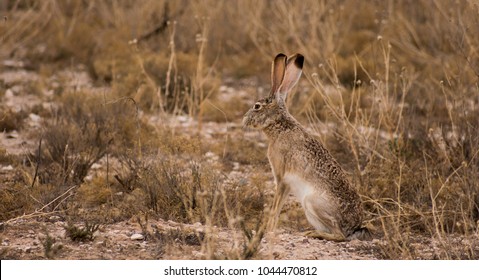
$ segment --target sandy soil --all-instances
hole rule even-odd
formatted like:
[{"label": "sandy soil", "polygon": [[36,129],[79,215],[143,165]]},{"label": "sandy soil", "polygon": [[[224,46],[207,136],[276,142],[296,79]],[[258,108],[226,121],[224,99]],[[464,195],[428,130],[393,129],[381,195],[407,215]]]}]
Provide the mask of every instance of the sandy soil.
[{"label": "sandy soil", "polygon": [[[138,223],[134,221],[126,221],[109,225],[103,225],[95,235],[94,240],[86,242],[74,242],[67,237],[65,228],[67,224],[57,216],[52,216],[43,222],[20,220],[4,227],[1,234],[2,238],[0,249],[3,253],[6,259],[45,259],[45,242],[47,234],[54,239],[51,257],[57,259],[205,259],[208,250],[200,245],[196,237],[206,229],[201,225],[191,225],[159,220],[149,221],[149,226],[157,232],[190,232],[190,239],[162,240],[159,234],[145,234]],[[307,238],[300,233],[288,232],[284,230],[280,230],[275,233],[270,233],[263,239],[258,256],[263,259],[374,259],[382,258],[379,252],[380,240],[343,242],[339,243]],[[215,228],[214,230],[217,234],[217,247],[214,253],[219,257],[229,257],[234,249],[231,241],[236,239],[232,230]]]}]

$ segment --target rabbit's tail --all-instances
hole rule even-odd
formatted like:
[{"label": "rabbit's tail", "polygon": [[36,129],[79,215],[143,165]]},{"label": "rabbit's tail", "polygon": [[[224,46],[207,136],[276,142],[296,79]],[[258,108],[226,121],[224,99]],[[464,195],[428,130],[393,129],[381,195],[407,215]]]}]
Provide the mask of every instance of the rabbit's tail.
[{"label": "rabbit's tail", "polygon": [[370,229],[366,227],[360,227],[350,234],[347,238],[347,240],[361,240],[365,241],[374,239],[373,238],[373,235]]}]

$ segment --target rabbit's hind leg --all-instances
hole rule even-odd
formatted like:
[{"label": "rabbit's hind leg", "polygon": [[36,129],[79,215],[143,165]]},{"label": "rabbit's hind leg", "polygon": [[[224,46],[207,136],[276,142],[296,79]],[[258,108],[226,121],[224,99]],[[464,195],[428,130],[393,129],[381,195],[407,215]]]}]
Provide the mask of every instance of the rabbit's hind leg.
[{"label": "rabbit's hind leg", "polygon": [[333,241],[345,241],[346,239],[338,224],[336,220],[333,216],[328,213],[328,208],[318,207],[318,199],[313,196],[308,196],[305,200],[303,205],[305,212],[306,217],[310,224],[314,226],[315,230],[305,232],[304,234],[309,237],[323,239]]}]

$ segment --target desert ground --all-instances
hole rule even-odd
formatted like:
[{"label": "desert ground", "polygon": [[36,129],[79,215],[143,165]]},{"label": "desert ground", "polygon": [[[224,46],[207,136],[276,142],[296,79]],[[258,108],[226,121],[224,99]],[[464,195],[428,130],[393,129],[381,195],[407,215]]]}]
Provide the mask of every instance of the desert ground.
[{"label": "desert ground", "polygon": [[[479,5],[474,1],[219,1],[8,1],[0,3],[0,214],[0,259],[367,259],[479,259],[479,24]],[[312,229],[294,195],[288,197],[275,230],[263,232],[276,187],[266,154],[268,143],[263,132],[242,127],[242,117],[255,101],[269,93],[271,61],[278,52],[305,55],[304,74],[286,101],[291,114],[323,143],[347,173],[347,177],[360,194],[365,213],[364,223],[372,232],[371,239],[334,242],[306,237],[305,232]]]}]

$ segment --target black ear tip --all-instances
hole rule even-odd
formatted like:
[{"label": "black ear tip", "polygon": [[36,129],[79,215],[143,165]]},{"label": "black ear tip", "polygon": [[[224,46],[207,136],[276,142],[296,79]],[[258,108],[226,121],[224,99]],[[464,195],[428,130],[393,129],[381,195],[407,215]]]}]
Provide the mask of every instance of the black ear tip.
[{"label": "black ear tip", "polygon": [[297,67],[301,69],[303,68],[304,60],[304,56],[300,54],[297,54],[297,56],[294,62]]},{"label": "black ear tip", "polygon": [[275,60],[281,58],[286,57],[286,55],[282,53],[280,53],[276,55]]}]

